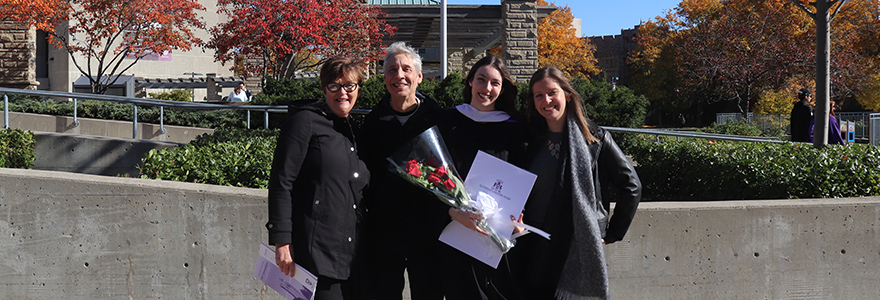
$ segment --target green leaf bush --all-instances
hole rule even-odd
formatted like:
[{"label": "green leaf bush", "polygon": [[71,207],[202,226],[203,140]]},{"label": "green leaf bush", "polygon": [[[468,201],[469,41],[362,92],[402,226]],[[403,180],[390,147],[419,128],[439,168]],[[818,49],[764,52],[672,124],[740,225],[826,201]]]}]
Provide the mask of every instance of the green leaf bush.
[{"label": "green leaf bush", "polygon": [[652,138],[643,138],[626,150],[637,164],[636,168],[644,187],[643,192],[646,200],[710,200],[755,199],[821,198],[871,196],[880,195],[880,148],[863,144],[845,145],[830,145],[823,149],[816,149],[808,144],[791,143],[781,144],[715,141],[699,139],[665,139],[658,141]]},{"label": "green leaf bush", "polygon": [[724,134],[747,136],[762,136],[763,132],[753,123],[744,119],[735,121],[731,121],[724,124],[713,123],[708,127],[700,131],[709,133]]},{"label": "green leaf bush", "polygon": [[34,151],[35,145],[34,133],[32,132],[19,129],[0,129],[0,167],[7,168],[30,168],[33,164],[35,157]]},{"label": "green leaf bush", "polygon": [[157,99],[174,101],[185,102],[189,102],[193,100],[194,94],[193,89],[173,89],[173,90],[154,93],[149,93],[150,98]]},{"label": "green leaf bush", "polygon": [[139,170],[142,178],[169,180],[253,188],[267,188],[273,153],[276,145],[278,132],[274,130],[218,129],[211,135],[205,134],[201,135],[188,145],[158,150],[152,150],[147,153]]}]

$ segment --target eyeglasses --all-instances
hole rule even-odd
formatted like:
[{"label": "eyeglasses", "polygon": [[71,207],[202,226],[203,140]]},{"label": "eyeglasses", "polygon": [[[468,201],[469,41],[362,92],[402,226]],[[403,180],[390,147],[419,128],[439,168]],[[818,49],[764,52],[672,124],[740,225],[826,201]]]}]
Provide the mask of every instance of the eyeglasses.
[{"label": "eyeglasses", "polygon": [[343,85],[338,84],[334,83],[331,83],[327,85],[327,89],[331,92],[339,92],[341,88],[342,89],[343,89],[347,92],[352,92],[356,90],[357,89],[359,85],[356,83],[351,83]]}]

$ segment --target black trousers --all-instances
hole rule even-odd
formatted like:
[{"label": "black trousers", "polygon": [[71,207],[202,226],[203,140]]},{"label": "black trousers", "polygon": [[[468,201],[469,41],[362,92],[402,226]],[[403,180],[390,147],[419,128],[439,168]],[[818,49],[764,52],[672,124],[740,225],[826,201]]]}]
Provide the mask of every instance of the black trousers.
[{"label": "black trousers", "polygon": [[404,276],[404,269],[408,275],[411,300],[443,300],[441,281],[442,277],[439,268],[440,263],[436,251],[439,241],[433,241],[429,243],[421,243],[421,245],[401,245],[402,241],[396,241],[399,243],[385,243],[372,247],[370,262],[372,266],[370,271],[375,299],[388,300],[398,300],[402,298],[405,283]]},{"label": "black trousers", "polygon": [[441,269],[443,273],[443,291],[447,300],[516,300],[525,299],[521,288],[511,273],[507,255],[502,256],[497,269],[483,263],[453,248],[444,245],[441,251],[444,262]]},{"label": "black trousers", "polygon": [[343,280],[335,279],[322,276],[318,276],[318,280],[317,285],[315,291],[315,300],[343,300],[342,286],[345,281]]}]

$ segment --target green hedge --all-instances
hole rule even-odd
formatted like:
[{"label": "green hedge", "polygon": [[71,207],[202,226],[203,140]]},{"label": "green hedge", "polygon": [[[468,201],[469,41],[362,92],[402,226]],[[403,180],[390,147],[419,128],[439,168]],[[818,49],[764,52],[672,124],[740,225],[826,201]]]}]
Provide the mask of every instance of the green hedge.
[{"label": "green hedge", "polygon": [[205,134],[198,137],[194,141],[187,145],[159,150],[151,150],[143,160],[143,166],[139,168],[142,178],[158,179],[255,188],[267,188],[273,153],[275,148],[278,132],[274,130],[219,129],[212,135]]},{"label": "green hedge", "polygon": [[880,195],[880,148],[859,144],[845,146],[830,145],[820,151],[811,145],[790,143],[782,144],[714,141],[682,138],[677,140],[667,139],[657,142],[650,139],[643,139],[626,150],[637,164],[637,171],[643,183],[645,200],[701,200],[756,199],[819,198],[869,196]]},{"label": "green hedge", "polygon": [[16,129],[0,129],[0,167],[9,168],[31,168],[35,159],[34,151],[35,145],[35,140],[33,132]]},{"label": "green hedge", "polygon": [[724,124],[713,123],[708,127],[700,131],[709,133],[724,134],[746,136],[764,136],[764,133],[753,123],[744,119],[743,120],[731,121]]}]

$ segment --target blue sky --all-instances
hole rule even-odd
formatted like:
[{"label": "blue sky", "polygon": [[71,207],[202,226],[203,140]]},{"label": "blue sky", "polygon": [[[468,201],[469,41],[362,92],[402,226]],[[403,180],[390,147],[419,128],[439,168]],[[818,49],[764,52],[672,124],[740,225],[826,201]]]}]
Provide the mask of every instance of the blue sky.
[{"label": "blue sky", "polygon": [[[558,6],[571,6],[574,17],[582,19],[582,34],[588,36],[620,34],[621,29],[631,28],[643,21],[650,20],[659,15],[663,14],[665,10],[671,9],[677,6],[680,0],[624,0],[610,1],[588,0],[546,0]],[[500,4],[500,0],[447,0],[447,4]]]}]

